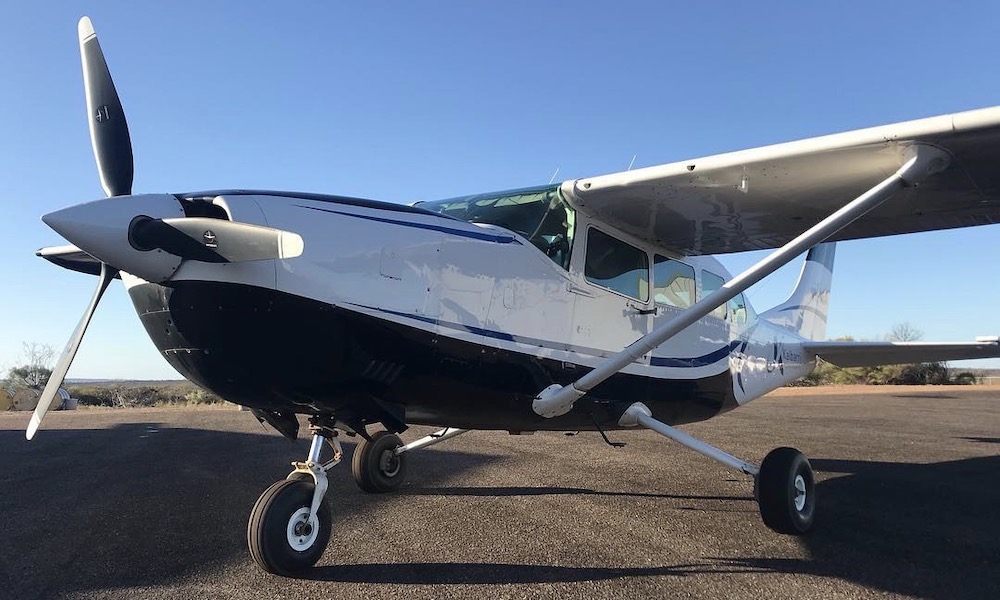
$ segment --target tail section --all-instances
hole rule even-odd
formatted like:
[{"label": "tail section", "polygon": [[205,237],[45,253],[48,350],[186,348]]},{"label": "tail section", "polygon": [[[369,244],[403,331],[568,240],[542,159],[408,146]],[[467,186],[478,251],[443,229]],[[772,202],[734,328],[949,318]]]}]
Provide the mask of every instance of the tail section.
[{"label": "tail section", "polygon": [[788,299],[781,304],[763,313],[760,317],[778,326],[789,330],[808,340],[825,340],[828,307],[835,253],[835,243],[822,243],[809,250],[804,263],[796,286]]}]

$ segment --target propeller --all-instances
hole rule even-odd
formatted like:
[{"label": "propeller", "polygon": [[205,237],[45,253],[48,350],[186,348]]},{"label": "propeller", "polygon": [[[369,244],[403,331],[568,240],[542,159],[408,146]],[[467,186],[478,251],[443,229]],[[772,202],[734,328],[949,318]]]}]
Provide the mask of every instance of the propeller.
[{"label": "propeller", "polygon": [[133,179],[133,156],[128,127],[122,106],[90,18],[83,16],[78,23],[78,31],[89,125],[91,140],[103,189],[109,197],[131,194]]},{"label": "propeller", "polygon": [[93,297],[76,328],[67,345],[64,349],[55,368],[52,372],[44,389],[26,431],[26,439],[31,440],[37,431],[54,398],[58,395],[58,391],[61,386],[75,356],[87,327],[105,290],[118,274],[118,270],[111,267],[102,262],[98,285]]},{"label": "propeller", "polygon": [[179,200],[168,194],[131,196],[134,172],[133,153],[124,112],[91,21],[85,16],[78,23],[78,31],[90,136],[102,186],[109,198],[67,208],[45,215],[42,220],[76,246],[39,252],[50,259],[81,254],[94,259],[70,259],[71,268],[93,272],[100,268],[98,284],[92,299],[64,350],[44,389],[26,432],[27,439],[32,439],[58,393],[98,304],[110,283],[123,271],[156,283],[168,281],[183,260],[220,263],[292,258],[302,254],[304,243],[298,234],[268,227],[203,217],[187,217]]},{"label": "propeller", "polygon": [[[102,187],[109,197],[130,194],[133,180],[133,160],[132,149],[125,115],[90,18],[85,16],[77,23],[90,135]],[[41,395],[26,432],[26,438],[31,441],[57,395],[79,347],[85,332],[100,300],[109,285],[118,274],[118,270],[101,261],[98,285],[92,299],[61,355]]]}]

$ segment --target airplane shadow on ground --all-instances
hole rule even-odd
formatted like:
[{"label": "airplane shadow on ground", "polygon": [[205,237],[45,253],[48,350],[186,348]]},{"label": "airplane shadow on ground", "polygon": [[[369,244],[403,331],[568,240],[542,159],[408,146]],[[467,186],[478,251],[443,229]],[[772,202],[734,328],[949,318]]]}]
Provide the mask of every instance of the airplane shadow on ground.
[{"label": "airplane shadow on ground", "polygon": [[[143,424],[122,425],[96,434],[89,430],[49,430],[27,445],[21,431],[0,431],[0,483],[3,517],[0,521],[0,590],[15,597],[51,597],[87,591],[166,584],[197,574],[232,568],[234,562],[246,560],[245,527],[248,511],[264,487],[287,474],[286,459],[305,455],[306,439],[294,444],[272,434],[229,433]],[[306,578],[335,582],[419,584],[550,583],[723,573],[799,573],[845,580],[876,589],[933,598],[998,598],[1000,593],[995,560],[1000,554],[1000,455],[922,465],[814,459],[816,471],[837,475],[819,484],[820,517],[815,531],[803,539],[812,556],[807,559],[764,557],[692,557],[688,564],[642,567],[563,567],[539,564],[437,563],[334,565],[313,569]],[[406,489],[403,494],[459,496],[578,495],[617,496],[669,501],[692,498],[710,501],[752,500],[748,498],[635,493],[622,490],[546,487],[435,487],[425,484]],[[447,483],[448,477],[502,459],[495,455],[436,450],[419,464],[423,481]],[[331,470],[332,488],[339,491],[333,523],[375,509],[387,499],[358,492],[346,467]]]},{"label": "airplane shadow on ground", "polygon": [[818,459],[810,461],[816,471],[843,474],[818,485],[819,514],[815,529],[803,539],[812,556],[809,560],[764,558],[726,559],[728,564],[777,572],[809,574],[846,580],[876,589],[928,598],[1000,598],[1000,579],[996,562],[1000,554],[1000,455],[928,464],[909,464]]},{"label": "airplane shadow on ground", "polygon": [[566,495],[666,499],[697,500],[741,500],[754,501],[752,496],[725,496],[691,495],[664,493],[636,492],[609,490],[597,490],[581,488],[542,486],[538,487],[516,486],[486,487],[443,487],[420,487],[406,490],[406,495],[447,496],[486,497],[540,496],[551,495]]},{"label": "airplane shadow on ground", "polygon": [[[704,562],[643,568],[582,568],[524,564],[432,563],[340,565],[319,567],[305,576],[310,579],[356,583],[439,584],[462,584],[582,582],[636,577],[681,576],[716,573],[783,573],[806,574],[850,581],[870,588],[929,598],[1000,598],[1000,579],[996,573],[995,557],[1000,556],[1000,487],[993,482],[1000,471],[1000,455],[930,464],[911,464],[813,459],[815,470],[838,475],[819,484],[820,518],[814,531],[802,539],[812,555],[809,559],[707,557]],[[531,487],[422,487],[408,491],[413,494],[490,496],[537,495],[600,495],[674,499],[743,500],[753,502],[752,498],[671,495],[569,488]]]},{"label": "airplane shadow on ground", "polygon": [[[0,430],[0,598],[48,598],[95,590],[166,584],[201,573],[230,568],[232,563],[248,558],[245,539],[246,519],[258,495],[273,481],[284,478],[290,470],[289,461],[306,456],[308,439],[293,443],[272,433],[251,434],[168,427],[153,422],[121,425],[105,430],[47,430],[27,444],[22,430]],[[390,498],[362,494],[350,477],[351,442],[344,442],[347,466],[330,471],[331,489],[338,492],[332,524],[371,509]],[[498,459],[486,454],[435,451],[435,459],[447,465],[448,472],[437,474],[443,478]]]}]

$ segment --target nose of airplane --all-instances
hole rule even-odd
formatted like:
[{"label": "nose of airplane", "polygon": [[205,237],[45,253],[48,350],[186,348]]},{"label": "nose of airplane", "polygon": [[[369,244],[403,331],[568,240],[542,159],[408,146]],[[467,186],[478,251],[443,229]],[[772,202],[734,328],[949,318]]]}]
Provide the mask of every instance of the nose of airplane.
[{"label": "nose of airplane", "polygon": [[43,222],[85,252],[115,268],[130,273],[148,281],[159,282],[166,281],[180,264],[181,258],[157,248],[145,249],[130,240],[131,225],[135,219],[142,217],[156,219],[184,217],[183,207],[176,198],[167,194],[150,194],[131,196],[118,196],[77,205],[46,214],[42,218]]}]

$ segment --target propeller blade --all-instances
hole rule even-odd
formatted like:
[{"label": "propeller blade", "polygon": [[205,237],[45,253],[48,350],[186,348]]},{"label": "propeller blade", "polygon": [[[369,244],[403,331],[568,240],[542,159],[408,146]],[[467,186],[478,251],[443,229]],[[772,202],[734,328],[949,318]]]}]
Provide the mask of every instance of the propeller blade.
[{"label": "propeller blade", "polygon": [[134,223],[130,231],[130,239],[143,248],[158,248],[182,258],[207,262],[237,262],[261,260],[294,258],[302,254],[305,245],[300,235],[291,232],[262,226],[203,217],[182,217],[176,218],[142,220]]},{"label": "propeller blade", "polygon": [[93,297],[50,376],[26,430],[26,439],[31,440],[37,431],[44,417],[58,393],[82,340],[83,336],[100,300],[108,286],[118,274],[118,270],[102,263],[99,281]]},{"label": "propeller blade", "polygon": [[123,109],[91,21],[87,16],[79,20],[78,29],[90,134],[102,186],[108,196],[130,195],[133,181],[133,156],[128,128]]}]

